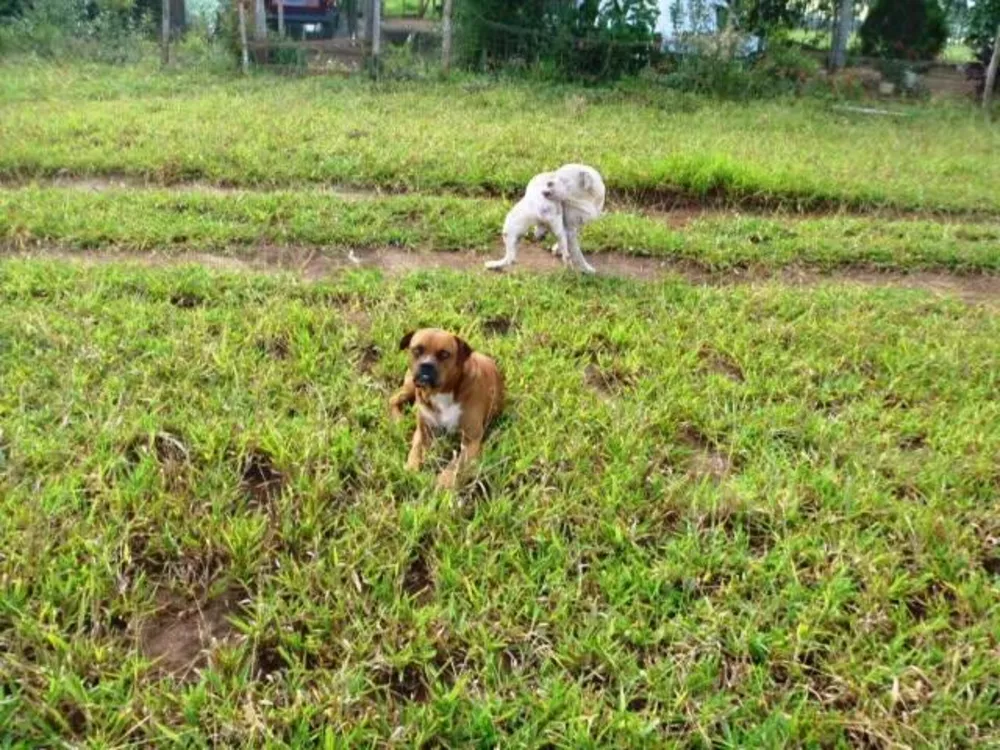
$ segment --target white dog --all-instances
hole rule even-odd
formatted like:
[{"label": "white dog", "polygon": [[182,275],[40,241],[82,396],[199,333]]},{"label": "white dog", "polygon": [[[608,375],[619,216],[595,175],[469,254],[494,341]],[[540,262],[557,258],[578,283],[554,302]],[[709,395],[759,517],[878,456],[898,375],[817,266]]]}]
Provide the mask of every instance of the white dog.
[{"label": "white dog", "polygon": [[535,175],[528,184],[524,196],[511,209],[505,218],[502,232],[505,248],[505,255],[502,260],[486,262],[486,268],[499,270],[516,262],[518,241],[534,226],[537,239],[541,239],[547,228],[557,239],[559,244],[565,246],[567,241],[564,224],[562,203],[553,199],[556,187],[556,175],[553,171]]},{"label": "white dog", "polygon": [[486,268],[501,269],[516,262],[518,241],[534,226],[536,239],[542,239],[547,228],[558,240],[551,250],[566,262],[570,262],[583,272],[594,273],[594,268],[587,263],[580,249],[578,235],[583,225],[600,216],[605,202],[605,185],[599,173],[587,165],[569,164],[561,167],[555,172],[536,175],[529,183],[524,196],[509,212],[504,222],[503,233],[506,254],[502,260],[486,262]]}]

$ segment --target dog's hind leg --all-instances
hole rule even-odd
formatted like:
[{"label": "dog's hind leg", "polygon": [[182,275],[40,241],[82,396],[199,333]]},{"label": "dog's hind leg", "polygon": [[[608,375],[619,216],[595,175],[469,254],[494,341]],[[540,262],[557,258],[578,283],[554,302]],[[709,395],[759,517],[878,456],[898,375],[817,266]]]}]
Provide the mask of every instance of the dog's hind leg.
[{"label": "dog's hind leg", "polygon": [[510,233],[504,233],[505,251],[505,255],[501,260],[495,261],[489,261],[484,264],[486,268],[492,270],[500,270],[515,263],[517,256],[518,237],[514,234]]},{"label": "dog's hind leg", "polygon": [[597,273],[594,267],[589,264],[581,252],[579,241],[579,230],[577,227],[567,228],[567,233],[569,257],[573,265],[583,272],[589,274]]},{"label": "dog's hind leg", "polygon": [[568,255],[568,236],[563,216],[560,215],[551,221],[548,226],[550,231],[555,237],[557,241],[552,245],[551,250],[552,254],[566,262]]}]

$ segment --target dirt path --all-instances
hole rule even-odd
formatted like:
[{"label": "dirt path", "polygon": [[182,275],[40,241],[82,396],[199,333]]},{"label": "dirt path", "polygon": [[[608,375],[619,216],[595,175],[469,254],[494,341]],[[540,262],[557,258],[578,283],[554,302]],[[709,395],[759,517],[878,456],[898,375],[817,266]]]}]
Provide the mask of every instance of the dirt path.
[{"label": "dirt path", "polygon": [[[187,252],[167,252],[71,251],[59,248],[46,248],[8,253],[6,257],[50,258],[90,265],[115,263],[152,267],[169,267],[193,264],[232,272],[291,273],[309,281],[318,281],[346,270],[370,268],[392,275],[424,270],[454,270],[483,275],[494,273],[484,269],[485,255],[468,252],[412,252],[395,248],[356,250],[330,255],[317,248],[263,246],[230,254]],[[895,288],[927,291],[935,295],[955,297],[971,304],[1000,305],[1000,275],[964,275],[925,271],[909,273],[889,272],[860,268],[823,272],[800,266],[776,270],[758,269],[711,272],[690,263],[667,259],[640,258],[614,253],[599,253],[588,256],[600,276],[651,282],[675,279],[708,286],[749,285],[775,282],[791,286],[806,287],[834,284],[872,288]],[[516,267],[503,273],[535,273],[550,274],[567,272],[556,258],[535,248],[526,248]]]}]

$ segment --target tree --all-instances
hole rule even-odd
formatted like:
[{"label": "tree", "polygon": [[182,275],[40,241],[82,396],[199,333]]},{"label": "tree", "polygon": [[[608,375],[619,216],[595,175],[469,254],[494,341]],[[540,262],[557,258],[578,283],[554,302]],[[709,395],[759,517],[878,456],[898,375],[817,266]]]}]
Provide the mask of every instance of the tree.
[{"label": "tree", "polygon": [[19,0],[0,0],[0,22],[13,19],[20,16],[23,8],[23,3]]},{"label": "tree", "polygon": [[933,60],[946,44],[949,33],[945,12],[937,0],[876,0],[861,28],[860,33],[862,54],[892,59]]},{"label": "tree", "polygon": [[456,55],[461,64],[469,66],[537,66],[540,70],[562,77],[589,80],[611,80],[624,75],[636,73],[647,65],[654,51],[654,33],[657,11],[655,0],[584,0],[579,3],[552,3],[547,0],[463,0],[455,3],[456,25]]},{"label": "tree", "polygon": [[854,4],[853,0],[840,0],[837,16],[837,22],[835,26],[831,49],[830,65],[835,71],[843,68],[846,63],[846,54],[848,42],[854,21],[853,8]]},{"label": "tree", "polygon": [[1000,66],[1000,26],[998,26],[997,32],[993,44],[993,48],[990,61],[988,65],[985,77],[983,97],[983,108],[989,113],[992,104],[993,94],[996,86],[998,69]]},{"label": "tree", "polygon": [[978,0],[968,13],[965,41],[971,48],[978,64],[970,67],[970,75],[977,81],[977,95],[983,95],[985,87],[986,75],[986,69],[992,57],[994,36],[1000,24],[1000,0]]},{"label": "tree", "polygon": [[[162,15],[162,0],[135,0],[130,4],[133,9],[133,14],[137,21],[147,19],[153,24],[153,28],[159,29]],[[170,0],[170,20],[172,33],[176,35],[184,31],[186,27],[186,5],[185,0]]]},{"label": "tree", "polygon": [[989,61],[993,39],[997,28],[1000,23],[1000,0],[977,0],[968,13],[967,18],[967,28],[965,40],[976,54],[978,59],[984,64]]},{"label": "tree", "polygon": [[963,37],[967,31],[970,8],[968,0],[941,0],[941,4],[946,16],[947,21],[952,36]]},{"label": "tree", "polygon": [[739,27],[745,31],[764,36],[776,29],[793,27],[803,18],[806,8],[806,0],[739,0],[733,4],[733,9],[737,15]]}]

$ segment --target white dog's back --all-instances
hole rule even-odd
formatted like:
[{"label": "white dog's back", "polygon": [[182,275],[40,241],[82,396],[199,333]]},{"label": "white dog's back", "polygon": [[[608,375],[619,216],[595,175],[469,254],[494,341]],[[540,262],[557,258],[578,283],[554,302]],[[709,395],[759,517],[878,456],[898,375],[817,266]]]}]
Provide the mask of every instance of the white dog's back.
[{"label": "white dog's back", "polygon": [[585,224],[601,215],[605,202],[606,190],[604,182],[598,171],[590,166],[579,164],[567,164],[562,166],[554,173],[557,187],[555,197],[563,202],[565,209],[578,211]]}]

